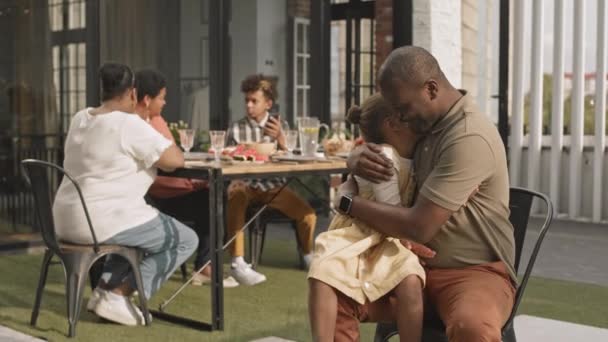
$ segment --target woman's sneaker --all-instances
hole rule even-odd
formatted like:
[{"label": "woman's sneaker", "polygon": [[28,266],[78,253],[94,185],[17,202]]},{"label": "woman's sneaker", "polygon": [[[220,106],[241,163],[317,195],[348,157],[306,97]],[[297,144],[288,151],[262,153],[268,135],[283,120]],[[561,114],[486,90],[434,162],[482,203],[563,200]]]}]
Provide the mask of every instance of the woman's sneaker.
[{"label": "woman's sneaker", "polygon": [[109,291],[107,291],[101,295],[94,309],[95,314],[104,319],[121,324],[129,326],[144,325],[144,318],[142,312],[131,302],[129,297],[116,294]]},{"label": "woman's sneaker", "polygon": [[231,268],[231,274],[234,279],[240,284],[245,285],[252,286],[266,281],[266,277],[262,274],[253,270],[250,264],[232,263]]},{"label": "woman's sneaker", "polygon": [[87,311],[92,312],[94,312],[95,308],[97,305],[101,297],[106,291],[106,290],[101,289],[97,286],[92,292],[91,296],[88,302],[86,307]]}]

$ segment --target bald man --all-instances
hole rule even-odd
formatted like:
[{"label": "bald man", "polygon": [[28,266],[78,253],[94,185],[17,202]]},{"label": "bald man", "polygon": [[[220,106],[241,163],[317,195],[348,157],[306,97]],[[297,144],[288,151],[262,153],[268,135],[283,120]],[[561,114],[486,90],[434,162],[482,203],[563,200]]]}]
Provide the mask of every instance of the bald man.
[{"label": "bald man", "polygon": [[[419,47],[410,46],[397,49],[391,53],[380,69],[378,79],[382,94],[416,133],[422,136],[416,148],[414,159],[418,187],[416,200],[411,209],[370,201],[357,196],[356,186],[349,180],[341,186],[338,201],[350,203],[341,207],[350,209],[348,214],[391,237],[411,240],[424,244],[438,253],[433,259],[426,259],[427,279],[425,310],[435,310],[445,324],[449,341],[501,341],[501,329],[511,312],[517,279],[514,269],[514,243],[513,228],[509,221],[509,187],[505,149],[497,130],[487,116],[479,112],[471,96],[464,91],[454,88],[446,78],[435,58],[427,51]],[[390,296],[362,306],[347,297],[339,295],[335,339],[341,341],[354,341],[359,339],[358,321],[393,321]],[[387,180],[392,172],[389,161],[382,157],[379,146],[366,144],[353,151],[348,160],[348,166],[354,174],[375,182]]]}]

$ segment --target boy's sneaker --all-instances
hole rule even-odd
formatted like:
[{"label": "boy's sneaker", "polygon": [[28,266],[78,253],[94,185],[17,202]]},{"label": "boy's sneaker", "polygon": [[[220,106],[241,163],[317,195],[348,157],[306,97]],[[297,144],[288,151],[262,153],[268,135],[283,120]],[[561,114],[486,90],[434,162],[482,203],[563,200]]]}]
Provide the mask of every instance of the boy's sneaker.
[{"label": "boy's sneaker", "polygon": [[303,259],[304,265],[306,270],[309,270],[313,259],[313,253],[309,253],[302,256],[302,261]]},{"label": "boy's sneaker", "polygon": [[[193,279],[191,284],[194,286],[198,286],[207,285],[211,283],[211,278],[203,274],[197,273],[193,275]],[[231,276],[229,276],[223,279],[223,287],[226,288],[233,288],[239,286],[239,282],[238,282]]]},{"label": "boy's sneaker", "polygon": [[101,295],[94,309],[95,314],[104,319],[124,325],[131,326],[141,325],[145,324],[142,312],[133,304],[127,296],[121,296],[108,291],[107,291]]},{"label": "boy's sneaker", "polygon": [[95,308],[97,305],[100,299],[106,291],[98,287],[96,287],[92,292],[91,296],[88,302],[86,307],[87,311],[92,312],[94,312]]},{"label": "boy's sneaker", "polygon": [[230,272],[232,276],[239,284],[251,286],[261,283],[266,281],[266,277],[262,274],[253,270],[250,264],[242,264],[232,263]]}]

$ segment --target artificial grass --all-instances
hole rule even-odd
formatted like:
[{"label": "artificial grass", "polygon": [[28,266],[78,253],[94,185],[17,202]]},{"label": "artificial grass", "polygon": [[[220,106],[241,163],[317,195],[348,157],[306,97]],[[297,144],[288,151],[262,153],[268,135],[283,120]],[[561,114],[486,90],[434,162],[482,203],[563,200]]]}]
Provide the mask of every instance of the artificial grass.
[{"label": "artificial grass", "polygon": [[[203,332],[164,322],[156,318],[151,327],[127,327],[103,322],[94,315],[83,309],[78,326],[75,340],[112,342],[127,341],[248,341],[268,336],[274,336],[297,341],[310,341],[307,311],[307,293],[306,272],[296,269],[297,259],[295,243],[282,240],[269,240],[259,270],[267,275],[268,281],[260,285],[252,287],[240,287],[225,290],[225,331]],[[52,265],[44,294],[37,326],[31,328],[29,321],[37,283],[41,259],[41,255],[0,256],[0,270],[2,277],[0,284],[0,324],[31,335],[54,341],[70,340],[66,337],[67,325],[63,273],[60,265]],[[530,281],[520,313],[608,328],[608,288],[597,286],[536,278]],[[189,287],[167,308],[168,312],[202,320],[209,321],[210,313],[210,287]],[[177,274],[151,299],[150,306],[154,308],[182,284]],[[362,324],[361,329],[361,341],[372,341],[375,324]],[[87,290],[85,302],[91,292]]]}]

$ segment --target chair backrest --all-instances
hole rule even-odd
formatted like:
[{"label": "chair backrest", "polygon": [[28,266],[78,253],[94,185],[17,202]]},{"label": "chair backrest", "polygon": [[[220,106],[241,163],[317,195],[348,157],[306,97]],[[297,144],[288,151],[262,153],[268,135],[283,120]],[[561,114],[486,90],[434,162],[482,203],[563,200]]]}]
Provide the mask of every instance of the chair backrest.
[{"label": "chair backrest", "polygon": [[27,182],[30,184],[35,203],[36,211],[40,225],[43,239],[48,248],[57,253],[60,247],[56,235],[52,210],[52,203],[53,203],[49,180],[53,172],[55,172],[72,182],[79,195],[82,205],[92,236],[95,251],[98,252],[98,242],[94,232],[86,204],[80,188],[77,182],[61,167],[52,163],[44,161],[32,159],[26,159],[21,162]]},{"label": "chair backrest", "polygon": [[[551,222],[553,215],[553,205],[549,198],[543,194],[522,188],[510,187],[510,199],[509,203],[510,213],[509,219],[514,228],[515,248],[515,262],[514,266],[516,271],[519,269],[523,247],[531,211],[535,198],[546,202],[546,211],[545,218],[524,273],[524,275],[518,287],[513,308],[509,317],[503,328],[503,332],[512,327],[513,319],[520,303],[526,286],[540,248]],[[388,341],[389,338],[397,334],[397,329],[395,324],[378,323],[374,341]],[[431,320],[433,324],[432,328],[442,332],[446,330],[438,316]]]},{"label": "chair backrest", "polygon": [[518,271],[520,265],[522,252],[532,206],[535,198],[546,203],[546,212],[544,217],[544,221],[525,269],[523,277],[517,290],[514,306],[510,316],[505,326],[510,325],[518,308],[541,245],[547,232],[553,217],[553,206],[551,200],[544,194],[526,189],[515,187],[511,187],[510,192],[510,200],[509,205],[511,213],[509,219],[514,228],[515,248],[515,270]]}]

